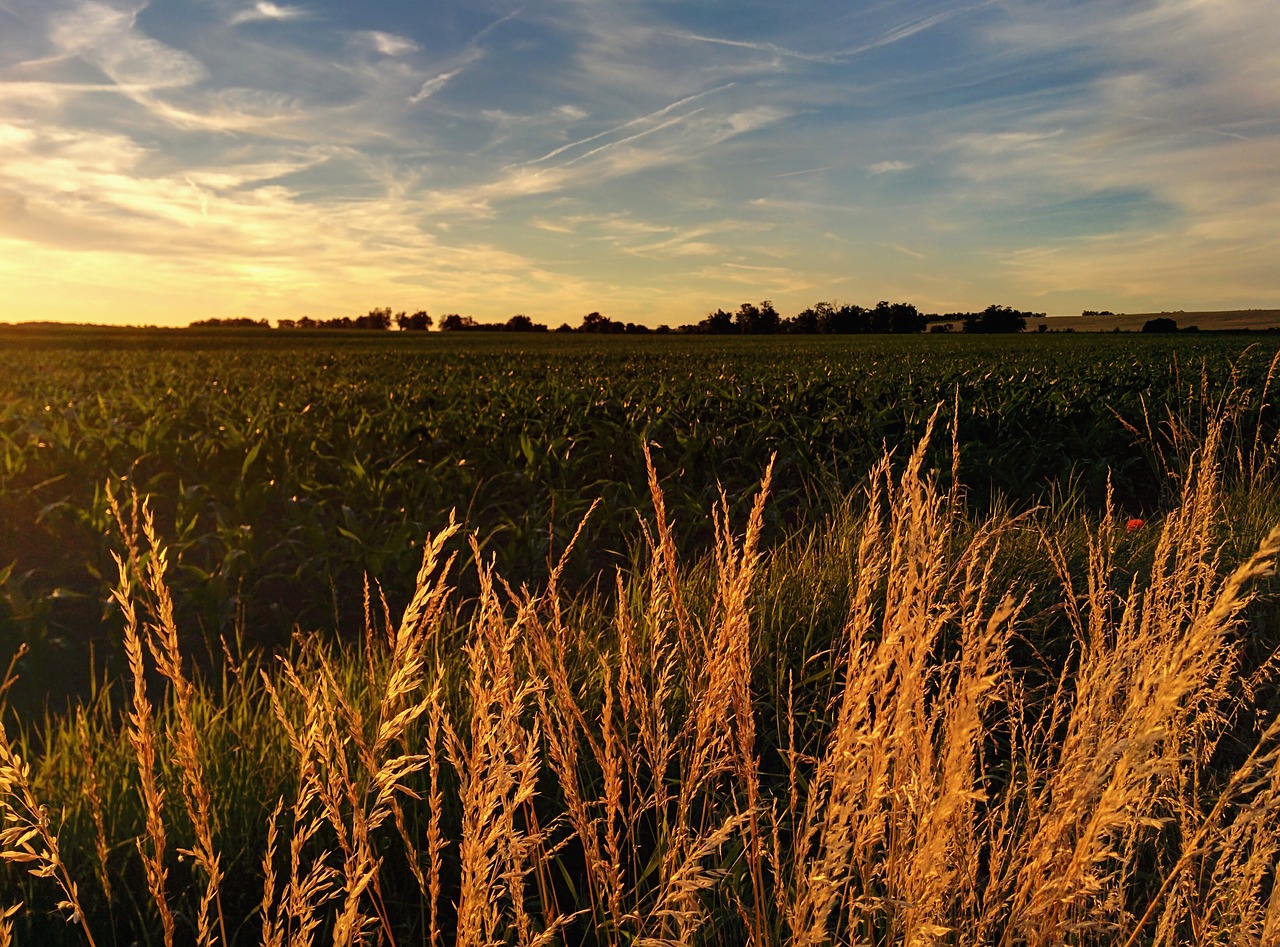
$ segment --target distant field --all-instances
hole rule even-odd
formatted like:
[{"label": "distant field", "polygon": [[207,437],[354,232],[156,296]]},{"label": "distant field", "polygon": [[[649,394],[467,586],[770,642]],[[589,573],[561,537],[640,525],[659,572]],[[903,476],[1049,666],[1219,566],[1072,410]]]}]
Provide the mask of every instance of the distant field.
[{"label": "distant field", "polygon": [[1078,332],[1108,332],[1118,329],[1122,331],[1140,331],[1147,321],[1161,317],[1174,319],[1180,328],[1196,326],[1202,330],[1225,331],[1280,329],[1280,309],[1260,309],[1229,311],[1128,313],[1110,316],[1052,316],[1045,320],[1051,329],[1058,330],[1070,328]]}]

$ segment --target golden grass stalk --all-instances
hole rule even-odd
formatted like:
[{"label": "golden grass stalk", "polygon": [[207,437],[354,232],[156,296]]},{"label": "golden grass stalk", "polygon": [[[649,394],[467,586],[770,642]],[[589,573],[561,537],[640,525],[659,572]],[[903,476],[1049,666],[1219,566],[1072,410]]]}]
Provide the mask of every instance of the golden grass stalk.
[{"label": "golden grass stalk", "polygon": [[[1276,553],[1274,537],[1265,541],[1258,554],[1224,580],[1220,578],[1215,530],[1220,502],[1215,452],[1221,421],[1214,421],[1184,485],[1182,504],[1164,521],[1147,587],[1113,592],[1109,582],[1115,523],[1109,520],[1092,542],[1088,590],[1078,607],[1061,550],[1045,542],[1061,573],[1069,614],[1076,627],[1078,658],[1073,674],[1061,678],[1041,717],[1024,734],[1018,749],[1027,771],[1025,787],[1016,800],[1020,814],[1008,847],[1007,874],[992,884],[987,897],[1007,919],[1004,942],[1054,943],[1086,931],[1114,939],[1127,929],[1144,927],[1151,910],[1136,920],[1119,892],[1136,887],[1137,851],[1163,827],[1177,823],[1176,812],[1199,812],[1193,776],[1207,765],[1233,695],[1228,683],[1239,658],[1231,631],[1249,598],[1245,585],[1268,571]],[[1181,855],[1166,871],[1173,880],[1200,845],[1193,830],[1179,830]]]},{"label": "golden grass stalk", "polygon": [[[149,626],[149,648],[157,668],[169,684],[171,702],[175,715],[175,732],[170,732],[170,741],[181,778],[183,802],[194,833],[192,848],[178,850],[179,854],[191,857],[204,875],[205,887],[199,901],[196,918],[196,943],[202,947],[228,943],[220,893],[223,876],[220,856],[215,847],[216,826],[212,800],[200,751],[200,735],[193,717],[194,686],[184,672],[173,601],[167,582],[168,554],[156,531],[153,514],[145,502],[142,511],[143,530],[149,549],[145,582],[152,604],[154,620]],[[216,933],[213,924],[215,914],[217,925]]]},{"label": "golden grass stalk", "polygon": [[440,905],[442,886],[442,871],[444,850],[446,845],[441,826],[444,797],[441,785],[439,750],[444,719],[444,708],[437,689],[433,689],[428,714],[428,737],[427,750],[429,789],[426,802],[429,808],[427,832],[428,881],[427,885],[429,936],[429,947],[438,947],[441,937]]},{"label": "golden grass stalk", "polygon": [[19,902],[0,911],[0,947],[12,947],[13,941],[12,923],[11,918],[21,910],[23,906],[23,902]]},{"label": "golden grass stalk", "polygon": [[[56,908],[67,913],[67,921],[80,926],[90,946],[94,947],[95,942],[79,898],[78,886],[61,857],[57,833],[52,827],[47,807],[39,803],[32,788],[30,765],[12,746],[4,725],[0,722],[0,845],[0,861],[27,866],[26,870],[34,877],[53,879],[63,895]],[[9,919],[21,905],[8,907],[0,916],[1,939],[11,937]]]},{"label": "golden grass stalk", "polygon": [[749,935],[754,943],[765,943],[771,929],[766,917],[767,895],[765,874],[766,840],[762,824],[764,805],[761,795],[754,701],[752,688],[755,659],[752,644],[751,603],[754,583],[761,556],[760,545],[764,511],[772,482],[773,464],[772,458],[753,504],[742,541],[738,544],[730,524],[727,499],[722,496],[715,556],[717,581],[716,602],[713,620],[720,632],[715,658],[724,666],[732,734],[731,767],[744,798],[740,807],[745,814],[744,840],[752,897],[749,914]]},{"label": "golden grass stalk", "polygon": [[[427,689],[428,651],[450,591],[447,576],[453,557],[443,558],[443,549],[458,528],[452,524],[426,544],[414,594],[397,629],[388,635],[390,648],[384,672],[376,673],[373,656],[366,654],[365,683],[376,685],[377,701],[370,715],[361,711],[359,699],[341,682],[341,674],[321,647],[306,643],[298,661],[281,660],[280,673],[304,716],[295,723],[280,692],[266,672],[261,676],[277,717],[296,756],[299,791],[292,808],[293,835],[290,845],[290,875],[284,891],[276,892],[273,867],[263,901],[264,924],[272,939],[291,944],[310,943],[321,922],[321,911],[333,901],[341,899],[332,921],[335,945],[361,943],[376,926],[387,941],[394,942],[393,926],[380,889],[381,856],[375,836],[388,820],[397,821],[398,797],[409,792],[407,782],[425,766],[432,765],[432,795],[439,806],[437,750],[423,755],[404,751],[410,730],[425,713],[433,722],[437,738],[441,722],[439,682]],[[431,880],[422,882],[432,896],[431,925],[437,939],[441,841],[437,810],[428,837]],[[303,850],[324,832],[330,834],[337,847],[336,853],[324,852],[308,866],[304,864]],[[366,627],[366,648],[373,648],[373,629]],[[398,832],[410,844],[401,818]],[[333,854],[340,856],[340,868],[329,861]]]},{"label": "golden grass stalk", "polygon": [[[835,720],[817,760],[798,825],[791,869],[795,893],[785,910],[793,944],[820,944],[836,938],[859,940],[886,929],[888,942],[931,943],[956,933],[958,922],[970,920],[976,907],[965,899],[964,879],[974,879],[984,842],[979,834],[983,802],[980,759],[988,715],[1007,670],[1005,657],[1011,623],[1020,605],[1009,598],[993,606],[992,567],[1002,523],[979,531],[957,556],[953,550],[956,521],[952,504],[922,472],[927,434],[895,484],[886,461],[873,473],[858,551],[854,593],[845,632],[843,671],[835,696]],[[958,654],[948,658],[943,645],[948,634],[957,639]]]},{"label": "golden grass stalk", "polygon": [[546,943],[566,919],[554,919],[542,930],[537,930],[527,908],[528,888],[534,863],[546,849],[548,832],[529,817],[528,805],[536,794],[541,762],[539,722],[532,711],[543,682],[532,674],[521,674],[516,662],[526,611],[522,609],[512,620],[505,619],[489,570],[481,565],[479,607],[468,646],[470,719],[464,740],[450,723],[445,725],[446,752],[457,775],[462,816],[461,836],[458,846],[461,876],[456,941],[460,947],[477,947],[501,938],[509,926],[518,945]]},{"label": "golden grass stalk", "polygon": [[77,708],[76,729],[80,744],[81,758],[84,765],[85,779],[84,792],[88,802],[94,825],[94,845],[97,858],[97,870],[99,883],[108,902],[113,898],[109,864],[109,846],[104,816],[100,783],[92,748],[87,715],[83,708]]},{"label": "golden grass stalk", "polygon": [[283,800],[277,802],[268,821],[268,833],[265,853],[262,860],[263,880],[263,897],[260,908],[261,922],[261,947],[284,947],[286,936],[282,919],[279,912],[275,911],[277,878],[275,864],[278,840],[278,820],[283,807]]},{"label": "golden grass stalk", "polygon": [[[9,690],[16,681],[15,666],[28,650],[24,643],[13,656],[0,683],[0,861],[10,864],[24,865],[31,876],[39,878],[53,878],[63,896],[56,906],[59,911],[67,912],[67,923],[79,924],[90,947],[95,947],[96,943],[80,900],[78,887],[62,858],[57,833],[52,828],[47,807],[39,802],[33,789],[30,765],[12,745],[3,721]],[[22,901],[0,910],[0,947],[13,944],[12,918],[23,908]]]},{"label": "golden grass stalk", "polygon": [[[135,750],[151,848],[143,857],[150,886],[160,912],[166,944],[173,942],[174,922],[164,889],[167,871],[164,862],[167,841],[163,817],[163,792],[156,783],[155,713],[146,692],[146,670],[142,644],[144,627],[147,648],[157,669],[168,683],[175,724],[168,737],[180,777],[183,803],[194,833],[192,848],[178,850],[179,856],[191,857],[206,879],[195,916],[196,943],[204,947],[228,943],[220,896],[223,873],[214,841],[216,830],[213,804],[200,751],[200,735],[192,714],[195,688],[184,672],[172,597],[167,582],[168,552],[157,531],[150,505],[133,494],[129,522],[125,520],[113,493],[107,498],[127,550],[127,560],[115,557],[120,579],[112,595],[126,619],[125,644],[133,686],[130,740]],[[139,582],[146,595],[150,621],[140,623],[134,594]],[[141,542],[146,541],[145,559]]]},{"label": "golden grass stalk", "polygon": [[146,674],[141,626],[134,598],[134,578],[141,570],[137,521],[140,504],[135,493],[131,507],[131,521],[124,519],[113,493],[108,490],[108,500],[126,547],[127,560],[113,553],[118,572],[118,583],[111,596],[121,610],[125,623],[123,640],[132,684],[131,709],[127,716],[126,736],[133,749],[139,779],[138,788],[144,807],[146,836],[135,841],[142,862],[149,892],[161,920],[164,947],[172,947],[175,931],[175,921],[166,890],[167,868],[165,861],[167,845],[167,829],[163,814],[164,792],[157,779],[157,752],[155,735],[154,708],[147,693]]},{"label": "golden grass stalk", "polygon": [[[289,847],[289,876],[282,890],[275,890],[274,845],[269,844],[264,869],[264,893],[261,910],[264,928],[264,944],[287,944],[291,947],[309,947],[322,920],[321,910],[335,895],[340,873],[328,863],[329,852],[323,852],[309,865],[304,862],[303,853],[322,830],[325,822],[319,812],[318,795],[326,777],[318,761],[324,753],[326,737],[321,721],[322,705],[288,663],[282,671],[294,693],[300,696],[304,716],[298,726],[291,720],[281,695],[268,675],[262,671],[262,680],[276,718],[284,730],[296,759],[297,793],[291,807],[292,826]],[[277,835],[276,820],[274,816],[270,822],[269,842],[273,842]]]}]

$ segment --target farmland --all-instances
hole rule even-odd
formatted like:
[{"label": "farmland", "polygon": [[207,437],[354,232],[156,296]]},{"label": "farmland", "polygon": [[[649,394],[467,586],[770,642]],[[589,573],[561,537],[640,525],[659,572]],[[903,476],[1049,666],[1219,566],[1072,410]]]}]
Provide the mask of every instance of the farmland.
[{"label": "farmland", "polygon": [[[616,943],[865,940],[1020,941],[1185,942],[1185,931],[1262,931],[1280,831],[1268,655],[1278,642],[1269,568],[1275,556],[1277,429],[1271,386],[1278,341],[1269,336],[686,339],[364,337],[281,333],[9,330],[0,339],[0,625],[7,650],[29,644],[7,697],[23,719],[52,692],[55,713],[13,743],[34,768],[0,759],[9,824],[44,838],[23,792],[65,812],[60,855],[35,858],[79,885],[81,922],[158,943],[170,923],[185,940],[286,943],[312,920],[339,943],[376,928],[402,942]],[[7,900],[57,901],[20,877],[19,848]],[[48,936],[48,908],[16,929]]]},{"label": "farmland", "polygon": [[[628,561],[637,513],[648,508],[641,445],[650,443],[684,550],[696,551],[710,538],[705,519],[721,490],[739,506],[775,452],[774,496],[767,513],[772,537],[821,516],[861,482],[885,449],[909,448],[938,404],[959,412],[959,473],[971,503],[984,508],[996,495],[1025,508],[1066,489],[1098,507],[1110,481],[1120,507],[1139,516],[1165,502],[1156,445],[1133,434],[1191,398],[1211,402],[1235,364],[1246,386],[1261,385],[1275,348],[1230,339],[1125,339],[631,340],[532,338],[515,343],[460,338],[305,339],[182,332],[8,339],[0,359],[0,567],[7,570],[0,607],[6,643],[51,639],[79,653],[101,621],[111,568],[106,485],[152,497],[171,548],[189,619],[214,641],[240,621],[252,640],[277,645],[294,627],[326,628],[357,602],[365,573],[397,596],[412,582],[422,538],[443,527],[452,511],[512,580],[537,582],[595,500],[572,578],[579,584]],[[950,476],[949,443],[931,459]],[[1200,392],[1203,365],[1211,391]]]}]

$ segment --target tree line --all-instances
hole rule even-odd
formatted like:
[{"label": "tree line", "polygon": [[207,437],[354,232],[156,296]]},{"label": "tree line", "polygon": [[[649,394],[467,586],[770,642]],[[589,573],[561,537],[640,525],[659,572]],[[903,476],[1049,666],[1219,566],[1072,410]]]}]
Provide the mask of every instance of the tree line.
[{"label": "tree line", "polygon": [[430,329],[434,324],[431,316],[423,309],[411,314],[403,311],[394,314],[390,307],[371,309],[367,314],[355,317],[341,317],[317,320],[307,316],[296,319],[279,319],[276,326],[283,329],[360,329],[385,331],[391,329],[393,325],[398,329],[404,331],[425,331]]},{"label": "tree line", "polygon": [[[891,334],[950,331],[957,322],[965,333],[1005,333],[1025,331],[1029,320],[1042,319],[1046,315],[994,304],[979,312],[950,313],[942,315],[921,313],[913,303],[880,301],[872,308],[821,301],[789,318],[782,317],[769,299],[759,303],[743,302],[734,313],[718,308],[697,323],[672,327],[664,325],[654,329],[642,324],[616,321],[596,311],[587,314],[576,328],[565,322],[554,331],[609,334],[680,333],[698,335],[749,335],[804,334],[808,335]],[[437,323],[424,309],[411,313],[382,307],[356,317],[278,319],[278,329],[331,329],[428,331]],[[481,322],[469,316],[453,313],[441,317],[438,330],[449,332],[548,332],[548,326],[518,313],[504,323]],[[271,327],[266,319],[234,318],[209,318],[190,323],[190,327]]]}]

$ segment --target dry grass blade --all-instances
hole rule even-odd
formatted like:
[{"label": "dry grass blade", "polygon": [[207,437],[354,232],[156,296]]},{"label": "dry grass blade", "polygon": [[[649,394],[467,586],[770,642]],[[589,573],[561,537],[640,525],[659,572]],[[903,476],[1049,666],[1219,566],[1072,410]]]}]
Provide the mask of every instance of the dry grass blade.
[{"label": "dry grass blade", "polygon": [[[168,562],[167,549],[158,536],[150,506],[144,502],[142,510],[143,533],[149,547],[145,580],[155,619],[149,626],[149,647],[157,668],[169,684],[171,700],[176,719],[176,731],[169,735],[180,774],[183,802],[194,832],[194,842],[191,848],[178,850],[180,854],[190,856],[205,875],[205,889],[200,898],[196,916],[196,943],[202,947],[228,943],[220,893],[223,877],[221,858],[215,847],[216,825],[212,799],[202,758],[200,734],[193,716],[195,687],[185,674],[172,598],[166,577]],[[212,926],[216,914],[217,930]]]},{"label": "dry grass blade", "polygon": [[167,844],[167,829],[163,814],[164,795],[157,778],[157,753],[155,731],[155,711],[147,692],[142,625],[138,613],[134,591],[134,579],[142,570],[139,542],[138,516],[141,505],[135,493],[131,507],[131,520],[126,521],[113,495],[109,490],[109,502],[127,551],[127,560],[113,553],[118,572],[118,584],[112,595],[125,620],[123,639],[131,682],[131,709],[127,717],[126,735],[133,750],[139,779],[138,785],[144,808],[146,837],[137,839],[136,844],[143,864],[149,892],[160,917],[165,947],[173,947],[175,923],[166,888],[168,870],[165,863]]},{"label": "dry grass blade", "polygon": [[504,615],[488,569],[482,568],[479,610],[473,626],[474,638],[466,650],[471,673],[468,685],[470,720],[465,740],[449,724],[445,729],[447,753],[458,779],[462,821],[458,848],[461,878],[458,906],[457,943],[462,947],[478,947],[503,937],[503,930],[509,923],[518,944],[529,944],[538,939],[526,907],[527,887],[533,865],[547,844],[546,834],[528,817],[527,806],[535,796],[541,767],[540,732],[536,718],[525,724],[544,685],[540,680],[518,671],[515,660],[522,631],[521,615],[510,621]]},{"label": "dry grass blade", "polygon": [[[438,740],[443,721],[439,683],[426,687],[428,670],[439,662],[428,654],[449,594],[448,571],[453,560],[443,556],[443,548],[458,528],[452,524],[425,544],[414,593],[398,627],[387,636],[389,651],[384,660],[369,653],[377,636],[366,626],[363,682],[376,696],[376,704],[366,712],[359,697],[345,686],[339,669],[321,647],[307,641],[298,660],[281,660],[279,670],[290,696],[284,696],[265,672],[261,676],[276,718],[280,722],[296,757],[299,794],[292,807],[293,837],[290,846],[290,878],[279,898],[270,888],[264,894],[264,910],[275,904],[270,934],[290,944],[309,942],[322,921],[321,909],[341,897],[334,919],[334,944],[361,943],[375,927],[385,941],[394,943],[393,923],[381,891],[382,856],[375,836],[390,819],[404,841],[424,895],[431,898],[430,925],[437,941],[441,852]],[[408,787],[413,775],[429,766],[433,812],[428,832],[429,875],[422,871],[400,807],[399,796],[416,794]],[[334,839],[341,866],[331,865],[328,851],[304,866],[302,854],[315,839],[327,833]],[[425,755],[405,751],[412,730],[424,715],[428,717],[432,744]],[[302,707],[302,719],[291,717],[290,706]]]},{"label": "dry grass blade", "polygon": [[85,777],[84,791],[89,804],[94,826],[94,846],[97,859],[98,879],[105,897],[110,902],[112,895],[111,872],[109,866],[109,846],[103,810],[103,803],[98,773],[93,753],[87,715],[82,707],[76,716],[76,729],[80,744],[81,758],[84,765]]},{"label": "dry grass blade", "polygon": [[[62,898],[57,905],[58,910],[66,913],[68,923],[79,924],[90,947],[96,944],[80,901],[78,888],[61,856],[57,833],[51,825],[47,808],[38,801],[32,789],[30,766],[14,749],[4,726],[0,723],[0,854],[0,861],[23,866],[34,877],[52,879],[61,891]],[[6,908],[0,917],[0,943],[11,936],[9,919],[21,905]]]}]

